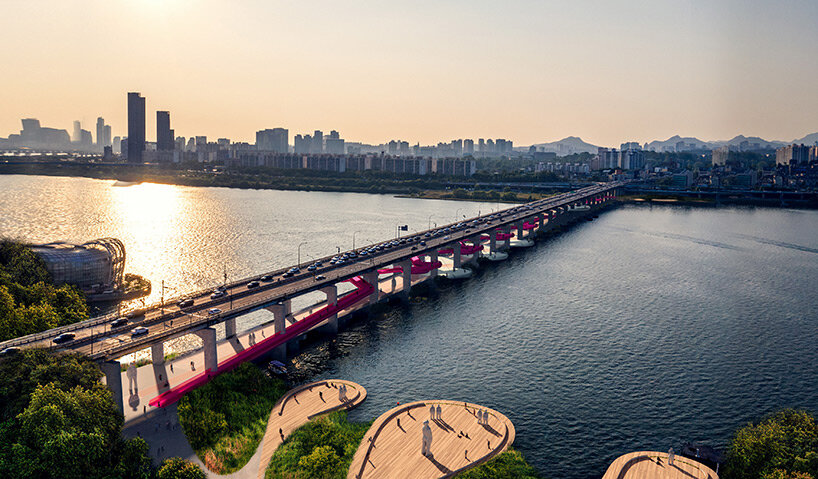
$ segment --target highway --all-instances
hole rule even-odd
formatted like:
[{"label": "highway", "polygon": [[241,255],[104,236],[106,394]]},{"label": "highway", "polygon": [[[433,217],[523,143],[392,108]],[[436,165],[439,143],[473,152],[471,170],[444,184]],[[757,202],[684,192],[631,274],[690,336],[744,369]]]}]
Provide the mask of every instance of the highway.
[{"label": "highway", "polygon": [[[281,277],[290,267],[256,275],[226,285],[226,296],[211,300],[212,289],[203,290],[181,298],[174,298],[162,305],[157,304],[133,313],[127,325],[115,328],[110,324],[117,316],[105,316],[0,343],[0,350],[10,346],[51,348],[78,352],[96,359],[114,359],[156,343],[225,321],[271,305],[277,302],[315,291],[380,268],[435,251],[460,241],[475,238],[501,227],[513,227],[516,223],[560,207],[583,201],[624,185],[625,181],[595,185],[523,205],[514,206],[489,215],[467,219],[460,222],[401,237],[401,244],[364,256],[359,256],[340,265],[329,265],[332,255],[318,260],[323,264],[312,272],[303,270],[289,278]],[[53,339],[60,334],[69,331],[75,334],[75,339],[59,345],[53,344]],[[272,281],[262,282],[255,288],[248,288],[247,283],[260,278],[264,274],[272,276]],[[137,326],[148,327],[148,334],[133,336],[130,331]],[[181,309],[176,303],[181,299],[193,299],[193,306]],[[356,249],[357,253],[379,245],[375,244]],[[221,312],[210,315],[211,308],[218,308]],[[316,280],[316,275],[322,275],[324,279]],[[388,239],[380,245],[394,242]]]}]

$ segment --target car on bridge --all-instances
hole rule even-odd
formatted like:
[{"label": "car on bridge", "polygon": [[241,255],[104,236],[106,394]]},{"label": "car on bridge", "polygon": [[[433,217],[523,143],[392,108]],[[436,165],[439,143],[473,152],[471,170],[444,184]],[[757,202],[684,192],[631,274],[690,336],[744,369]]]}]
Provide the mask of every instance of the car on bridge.
[{"label": "car on bridge", "polygon": [[221,309],[217,308],[212,308],[208,310],[208,314],[211,315],[216,315],[221,313]]},{"label": "car on bridge", "polygon": [[63,333],[57,336],[53,339],[53,343],[56,344],[60,344],[74,340],[76,335],[74,333],[66,332],[68,333]]},{"label": "car on bridge", "polygon": [[180,308],[184,308],[189,307],[194,305],[194,300],[191,298],[186,298],[188,299],[183,299],[178,302],[177,304]]},{"label": "car on bridge", "polygon": [[144,335],[148,334],[149,330],[147,327],[141,326],[131,330],[131,335],[132,337]]},{"label": "car on bridge", "polygon": [[246,286],[249,289],[251,289],[259,287],[260,285],[259,281],[254,280],[247,283]]},{"label": "car on bridge", "polygon": [[218,289],[214,291],[210,296],[211,299],[217,299],[222,297],[226,295],[227,294],[223,291]]},{"label": "car on bridge", "polygon": [[124,326],[128,324],[129,322],[127,318],[118,318],[110,323],[111,328],[116,328]]},{"label": "car on bridge", "polygon": [[269,282],[273,280],[274,279],[274,275],[268,274],[260,277],[260,280],[265,282]]},{"label": "car on bridge", "polygon": [[318,281],[324,280],[327,278],[323,275],[320,274],[315,276],[315,280]]}]

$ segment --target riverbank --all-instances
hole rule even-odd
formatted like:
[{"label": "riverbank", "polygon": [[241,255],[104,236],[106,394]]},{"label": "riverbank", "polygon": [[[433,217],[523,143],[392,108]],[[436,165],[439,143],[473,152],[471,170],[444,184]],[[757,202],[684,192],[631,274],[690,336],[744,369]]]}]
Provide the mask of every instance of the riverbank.
[{"label": "riverbank", "polygon": [[775,192],[769,192],[770,197],[764,198],[743,196],[739,191],[734,194],[725,192],[717,196],[711,194],[699,195],[695,192],[679,192],[679,194],[642,194],[638,193],[618,196],[618,201],[626,203],[643,204],[654,204],[707,207],[732,206],[754,206],[778,208],[818,209],[818,201],[811,199],[783,199],[775,196]]}]

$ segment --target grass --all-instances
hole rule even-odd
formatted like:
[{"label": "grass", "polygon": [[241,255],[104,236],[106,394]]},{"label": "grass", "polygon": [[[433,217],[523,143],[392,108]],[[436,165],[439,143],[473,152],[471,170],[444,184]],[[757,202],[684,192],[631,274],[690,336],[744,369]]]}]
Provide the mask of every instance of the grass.
[{"label": "grass", "polygon": [[218,376],[204,386],[187,394],[180,402],[178,408],[180,423],[191,445],[200,459],[208,469],[219,474],[228,474],[240,470],[254,454],[265,432],[268,419],[274,405],[287,390],[287,386],[281,380],[268,377],[252,364],[244,363],[235,370]]},{"label": "grass", "polygon": [[342,479],[346,477],[354,455],[373,421],[360,423],[347,421],[346,412],[339,411],[328,414],[306,424],[295,430],[275,452],[266,470],[265,479]]},{"label": "grass", "polygon": [[500,454],[484,464],[468,470],[455,476],[460,479],[504,479],[508,478],[519,479],[540,479],[541,477],[533,467],[526,462],[523,456],[519,451],[509,448],[508,450]]}]

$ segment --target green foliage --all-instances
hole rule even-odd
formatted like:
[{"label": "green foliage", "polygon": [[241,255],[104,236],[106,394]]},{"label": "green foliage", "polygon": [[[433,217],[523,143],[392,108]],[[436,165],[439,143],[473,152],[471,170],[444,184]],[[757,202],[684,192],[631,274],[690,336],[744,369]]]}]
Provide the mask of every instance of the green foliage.
[{"label": "green foliage", "polygon": [[167,459],[161,464],[156,473],[156,479],[206,479],[206,474],[198,465],[186,460],[176,457]]},{"label": "green foliage", "polygon": [[0,361],[0,449],[0,477],[14,479],[18,478],[35,479],[56,477],[71,479],[120,478],[149,479],[151,472],[146,443],[142,439],[122,440],[120,436],[123,418],[115,408],[110,393],[100,381],[101,373],[92,361],[77,355],[53,355],[43,350],[28,349]]},{"label": "green foliage", "polygon": [[767,479],[814,478],[818,477],[818,428],[812,415],[804,411],[787,409],[768,416],[757,424],[750,424],[738,430],[729,447],[723,478],[728,479]]},{"label": "green foliage", "polygon": [[256,367],[249,363],[244,363],[235,370],[218,376],[209,383],[188,394],[179,402],[178,409],[180,422],[191,445],[207,468],[221,474],[227,474],[241,469],[253,455],[265,432],[268,418],[274,405],[287,389],[282,380],[268,378]]},{"label": "green foliage", "polygon": [[70,285],[54,286],[42,260],[28,248],[18,243],[7,240],[0,240],[0,341],[6,340],[76,322],[88,318],[88,308],[83,296],[76,288]]},{"label": "green foliage", "polygon": [[509,448],[508,450],[491,459],[491,460],[456,476],[461,479],[537,479],[541,477],[534,468],[527,463],[522,455],[519,451]]},{"label": "green foliage", "polygon": [[299,479],[318,478],[322,479],[345,478],[355,453],[372,423],[348,422],[345,411],[331,413],[308,423],[294,431],[274,453],[265,473],[265,479]]}]

